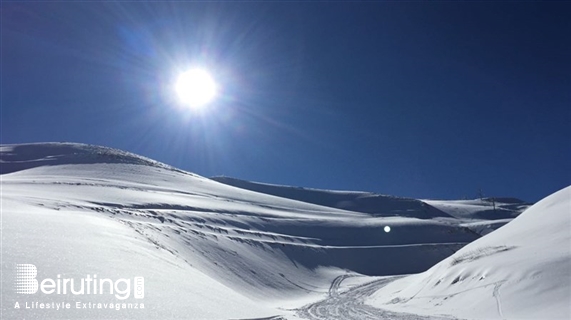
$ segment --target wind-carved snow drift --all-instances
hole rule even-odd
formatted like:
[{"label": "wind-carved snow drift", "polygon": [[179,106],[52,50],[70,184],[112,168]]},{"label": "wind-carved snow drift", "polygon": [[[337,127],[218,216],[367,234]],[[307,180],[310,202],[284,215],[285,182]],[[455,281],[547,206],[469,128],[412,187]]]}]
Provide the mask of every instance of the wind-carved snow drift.
[{"label": "wind-carved snow drift", "polygon": [[[468,214],[459,217],[454,210],[465,207],[410,199],[411,207],[400,214],[392,208],[377,208],[366,213],[347,210],[262,193],[231,186],[198,176],[140,156],[109,148],[67,143],[7,145],[0,146],[3,238],[2,315],[8,318],[151,318],[237,319],[280,316],[285,318],[312,317],[311,305],[333,293],[341,295],[346,288],[377,280],[373,276],[401,275],[425,271],[469,243],[510,220],[476,220],[471,216],[490,207],[484,203],[472,203]],[[38,266],[38,277],[54,277],[58,274],[81,277],[90,274],[119,278],[141,276],[145,278],[145,310],[83,310],[15,309],[14,303],[28,299],[13,292],[13,264],[28,263]],[[493,244],[486,254],[516,254],[519,250],[512,245]],[[471,253],[456,257],[455,267],[477,259]],[[78,297],[78,301],[109,301],[105,296]],[[43,301],[59,301],[67,297],[48,295]],[[323,196],[335,197],[335,192],[320,191]],[[391,226],[391,233],[383,232],[383,226]],[[406,316],[398,310],[386,314]],[[395,279],[387,278],[383,285]],[[511,215],[517,215],[517,207]]]}]

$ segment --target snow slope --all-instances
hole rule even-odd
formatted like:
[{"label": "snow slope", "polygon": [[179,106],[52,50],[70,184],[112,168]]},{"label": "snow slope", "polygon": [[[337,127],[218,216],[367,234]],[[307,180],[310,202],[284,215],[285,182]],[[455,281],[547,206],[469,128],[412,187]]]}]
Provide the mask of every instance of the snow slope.
[{"label": "snow slope", "polygon": [[444,201],[440,200],[422,200],[426,203],[437,209],[442,211],[453,217],[460,219],[483,219],[487,220],[512,219],[517,216],[531,205],[521,200],[509,198],[483,198],[485,199],[469,200],[448,200]]},{"label": "snow slope", "polygon": [[212,179],[222,183],[245,189],[286,198],[324,206],[348,210],[359,212],[368,213],[373,216],[390,216],[411,217],[425,219],[436,217],[449,217],[449,215],[426,204],[419,200],[414,199],[382,195],[368,192],[324,190],[307,188],[285,186],[246,181],[227,177],[213,177]]},{"label": "snow slope", "polygon": [[538,202],[504,227],[471,243],[425,272],[397,280],[377,291],[368,301],[369,305],[384,309],[401,310],[429,315],[445,314],[472,319],[571,319],[571,187],[567,187]]},{"label": "snow slope", "polygon": [[247,181],[226,177],[214,177],[210,179],[226,184],[244,189],[281,197],[335,208],[365,213],[375,217],[408,217],[436,221],[462,227],[479,235],[485,235],[505,225],[531,205],[521,200],[513,198],[489,198],[474,200],[421,200],[377,194],[368,192],[325,190],[278,185]]},{"label": "snow slope", "polygon": [[[326,296],[332,280],[343,274],[391,275],[423,271],[480,236],[454,223],[400,216],[384,217],[349,211],[263,194],[226,185],[129,153],[109,148],[67,143],[45,143],[41,144],[6,145],[0,146],[2,206],[2,318],[166,318],[221,319],[256,318],[290,314],[286,309]],[[116,278],[145,277],[145,296],[143,300],[127,299],[134,303],[144,301],[145,310],[81,309],[56,310],[16,308],[16,302],[118,302],[110,295],[25,295],[14,292],[15,264],[35,264],[38,269],[38,279],[64,277],[80,279],[88,274]],[[382,228],[388,225],[393,229],[390,233],[383,232]]]},{"label": "snow slope", "polygon": [[269,184],[242,180],[228,177],[219,176],[210,179],[226,184],[244,189],[295,200],[336,208],[365,213],[375,216],[391,216],[412,217],[422,219],[429,219],[441,217],[446,218],[452,217],[465,220],[493,220],[504,219],[511,220],[531,205],[518,199],[512,198],[488,198],[480,200],[421,200],[377,194],[369,192],[325,190]]}]

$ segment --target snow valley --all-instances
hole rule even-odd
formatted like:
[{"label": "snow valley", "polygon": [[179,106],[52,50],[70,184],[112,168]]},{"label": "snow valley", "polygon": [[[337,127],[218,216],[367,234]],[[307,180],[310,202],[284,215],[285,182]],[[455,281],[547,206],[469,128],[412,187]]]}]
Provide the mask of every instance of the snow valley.
[{"label": "snow valley", "polygon": [[86,318],[133,319],[450,319],[566,319],[571,317],[571,188],[565,188],[532,206],[514,198],[491,198],[451,201],[410,199],[363,192],[317,190],[255,183],[222,177],[209,179],[133,154],[109,148],[69,143],[47,143],[39,144],[3,145],[0,150],[2,187],[2,319]]}]

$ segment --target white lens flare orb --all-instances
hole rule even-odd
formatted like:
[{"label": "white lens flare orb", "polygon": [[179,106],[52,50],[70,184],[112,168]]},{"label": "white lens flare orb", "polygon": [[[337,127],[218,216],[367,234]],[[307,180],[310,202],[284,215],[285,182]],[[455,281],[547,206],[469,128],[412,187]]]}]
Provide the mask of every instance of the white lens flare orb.
[{"label": "white lens flare orb", "polygon": [[392,230],[391,229],[390,226],[385,226],[384,229],[385,232],[388,233]]},{"label": "white lens flare orb", "polygon": [[216,97],[217,86],[214,80],[207,71],[200,69],[191,69],[179,75],[176,84],[175,89],[181,102],[186,105],[194,109],[204,107]]}]

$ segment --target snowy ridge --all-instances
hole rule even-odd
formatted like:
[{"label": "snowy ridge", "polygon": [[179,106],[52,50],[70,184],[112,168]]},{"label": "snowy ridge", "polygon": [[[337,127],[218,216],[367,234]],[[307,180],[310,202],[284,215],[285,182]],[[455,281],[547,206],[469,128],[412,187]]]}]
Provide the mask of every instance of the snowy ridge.
[{"label": "snowy ridge", "polygon": [[[518,199],[512,198],[498,198],[494,200],[496,210],[492,209],[492,199],[455,201],[420,200],[408,198],[377,194],[369,192],[326,190],[286,186],[247,181],[226,177],[212,177],[213,180],[244,189],[291,199],[335,208],[367,213],[373,216],[389,216],[412,217],[422,219],[430,219],[438,217],[448,217],[475,219],[504,219],[513,218],[526,209],[529,205]],[[459,211],[463,212],[464,216],[456,214]]]},{"label": "snowy ridge", "polygon": [[324,190],[267,184],[247,181],[226,177],[214,177],[210,179],[237,187],[262,193],[269,194],[285,198],[341,209],[367,213],[373,216],[392,216],[411,217],[425,219],[429,219],[435,217],[449,217],[449,215],[426,204],[419,200],[371,193],[367,192]]},{"label": "snowy ridge", "polygon": [[425,314],[433,314],[446,313],[473,319],[571,319],[571,236],[571,187],[567,187],[538,202],[506,226],[468,245],[426,272],[398,280],[379,290],[368,302],[373,305],[397,310],[404,308]]},{"label": "snowy ridge", "polygon": [[212,177],[213,180],[244,189],[257,192],[329,207],[366,213],[374,217],[408,217],[426,220],[438,221],[463,227],[479,235],[485,235],[508,223],[532,204],[513,198],[487,198],[475,200],[421,200],[377,194],[368,192],[325,190],[251,182],[228,177]]},{"label": "snowy ridge", "polygon": [[484,199],[470,200],[448,200],[444,201],[440,200],[422,200],[426,203],[456,218],[463,219],[477,219],[488,220],[509,219],[513,219],[526,209],[532,205],[530,204],[518,199],[508,198],[482,198]]},{"label": "snowy ridge", "polygon": [[116,163],[135,164],[153,166],[183,172],[183,171],[151,159],[128,152],[116,149],[101,146],[73,143],[30,143],[32,144],[2,145],[0,148],[0,174],[10,173],[41,166],[72,164]]}]

